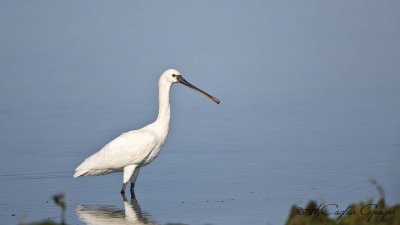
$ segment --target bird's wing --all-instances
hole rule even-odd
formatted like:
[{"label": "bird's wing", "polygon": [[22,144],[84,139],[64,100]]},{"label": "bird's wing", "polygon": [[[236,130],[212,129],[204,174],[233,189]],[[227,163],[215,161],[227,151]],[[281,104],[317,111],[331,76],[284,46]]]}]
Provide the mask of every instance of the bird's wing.
[{"label": "bird's wing", "polygon": [[122,171],[123,167],[128,165],[141,164],[151,152],[157,144],[157,140],[155,136],[152,132],[140,130],[138,131],[132,131],[124,133],[107,144],[99,151],[88,158],[76,168],[74,177],[77,177],[83,175],[91,175],[104,174],[113,172]]}]

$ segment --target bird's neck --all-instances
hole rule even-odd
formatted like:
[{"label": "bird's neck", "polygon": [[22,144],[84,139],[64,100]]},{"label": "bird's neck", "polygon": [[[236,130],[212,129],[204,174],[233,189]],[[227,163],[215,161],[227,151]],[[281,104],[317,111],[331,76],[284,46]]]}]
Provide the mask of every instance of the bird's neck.
[{"label": "bird's neck", "polygon": [[156,122],[157,123],[161,125],[166,127],[166,129],[168,129],[170,120],[170,109],[169,96],[171,84],[167,84],[162,81],[160,81],[159,84],[159,111],[158,116]]}]

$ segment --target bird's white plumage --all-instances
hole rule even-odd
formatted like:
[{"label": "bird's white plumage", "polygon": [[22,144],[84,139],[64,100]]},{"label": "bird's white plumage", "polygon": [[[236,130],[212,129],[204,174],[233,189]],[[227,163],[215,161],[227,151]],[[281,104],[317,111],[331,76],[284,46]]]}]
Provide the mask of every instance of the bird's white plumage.
[{"label": "bird's white plumage", "polygon": [[150,154],[156,147],[161,147],[152,131],[140,130],[134,130],[123,134],[104,146],[101,150],[89,157],[76,169],[75,177],[86,175],[102,175],[115,172],[122,172],[124,167],[131,165],[136,165],[140,166],[144,165]]},{"label": "bird's white plumage", "polygon": [[139,168],[148,164],[156,158],[159,153],[161,148],[165,142],[168,134],[170,118],[170,113],[169,94],[171,85],[178,82],[198,91],[217,103],[219,103],[219,100],[209,95],[186,81],[177,70],[169,69],[164,72],[161,76],[158,83],[159,91],[159,113],[156,121],[140,129],[131,131],[124,133],[107,144],[99,151],[84,160],[75,170],[74,177],[96,175],[102,175],[117,172],[124,172],[123,186],[121,193],[123,192],[126,184],[129,180],[134,184],[139,172]]},{"label": "bird's white plumage", "polygon": [[124,184],[133,173],[135,168],[139,168],[146,165],[156,158],[168,135],[170,115],[169,94],[170,88],[173,83],[177,82],[177,80],[174,76],[179,74],[178,70],[170,69],[162,74],[159,80],[159,114],[156,121],[140,129],[127,132],[122,134],[104,146],[101,150],[84,160],[75,170],[74,177],[96,175],[102,175],[117,172],[131,173],[129,174],[124,174]]}]

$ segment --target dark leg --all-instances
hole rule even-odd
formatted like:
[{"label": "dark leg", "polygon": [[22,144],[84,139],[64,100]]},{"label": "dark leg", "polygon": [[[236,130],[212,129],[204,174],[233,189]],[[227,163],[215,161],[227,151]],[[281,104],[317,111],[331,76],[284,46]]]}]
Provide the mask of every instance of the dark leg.
[{"label": "dark leg", "polygon": [[126,193],[121,193],[121,196],[124,202],[128,202],[127,201],[125,194]]},{"label": "dark leg", "polygon": [[121,192],[121,194],[125,194],[125,190],[127,183],[123,183],[121,190],[120,194]]},{"label": "dark leg", "polygon": [[131,177],[130,176],[131,188],[130,186],[131,198],[134,199],[135,197],[135,195],[134,190],[136,181],[139,171],[140,167],[136,167]]},{"label": "dark leg", "polygon": [[135,183],[131,183],[130,190],[131,194],[131,198],[135,198],[134,187],[135,187]]}]

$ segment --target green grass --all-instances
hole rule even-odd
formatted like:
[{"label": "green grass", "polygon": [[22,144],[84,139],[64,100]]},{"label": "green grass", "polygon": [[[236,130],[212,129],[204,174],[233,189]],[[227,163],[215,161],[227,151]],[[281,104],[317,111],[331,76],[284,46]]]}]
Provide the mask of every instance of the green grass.
[{"label": "green grass", "polygon": [[376,186],[380,194],[380,199],[374,204],[372,200],[365,202],[361,202],[357,204],[353,204],[344,209],[340,209],[339,205],[319,203],[314,201],[310,201],[305,208],[300,207],[295,205],[291,208],[289,216],[285,225],[321,225],[319,224],[328,225],[400,225],[400,204],[395,205],[390,207],[385,204],[385,201],[383,189],[374,179],[370,179],[370,182]]}]

